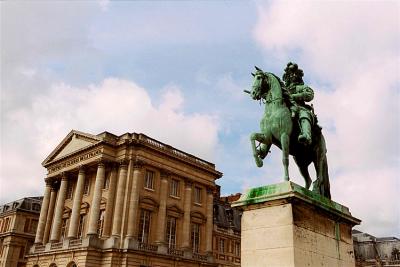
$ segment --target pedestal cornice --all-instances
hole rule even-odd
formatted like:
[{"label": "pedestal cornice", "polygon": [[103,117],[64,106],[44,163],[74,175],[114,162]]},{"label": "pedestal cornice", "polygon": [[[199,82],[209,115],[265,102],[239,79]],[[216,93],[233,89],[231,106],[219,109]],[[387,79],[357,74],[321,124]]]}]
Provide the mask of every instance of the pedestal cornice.
[{"label": "pedestal cornice", "polygon": [[354,217],[350,214],[349,208],[300,186],[290,181],[269,185],[250,189],[240,197],[240,199],[232,203],[232,207],[239,207],[245,210],[250,210],[265,205],[271,206],[278,205],[284,201],[288,202],[297,201],[305,202],[311,204],[317,208],[338,216],[356,225],[360,224],[361,220]]}]

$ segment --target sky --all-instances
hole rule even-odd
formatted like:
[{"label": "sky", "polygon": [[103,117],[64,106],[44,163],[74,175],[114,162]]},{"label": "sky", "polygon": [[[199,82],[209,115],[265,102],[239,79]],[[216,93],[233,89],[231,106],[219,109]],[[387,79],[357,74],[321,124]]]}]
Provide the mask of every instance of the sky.
[{"label": "sky", "polygon": [[[296,62],[305,73],[304,80],[315,92],[313,103],[327,143],[332,200],[349,207],[354,216],[363,221],[357,229],[378,236],[400,236],[400,212],[398,197],[400,193],[400,2],[395,1],[104,1],[1,1],[1,14],[0,204],[24,197],[42,195],[46,171],[40,164],[72,129],[95,134],[107,131],[118,135],[128,132],[140,132],[216,164],[216,168],[225,174],[217,181],[224,195],[240,192],[252,187],[281,182],[283,178],[280,150],[273,146],[261,169],[253,161],[249,137],[252,132],[258,132],[264,107],[242,92],[251,88],[254,65],[281,76],[288,61]],[[292,158],[290,164],[290,177],[296,184],[305,185]],[[315,179],[315,173],[310,165],[310,173]]]}]

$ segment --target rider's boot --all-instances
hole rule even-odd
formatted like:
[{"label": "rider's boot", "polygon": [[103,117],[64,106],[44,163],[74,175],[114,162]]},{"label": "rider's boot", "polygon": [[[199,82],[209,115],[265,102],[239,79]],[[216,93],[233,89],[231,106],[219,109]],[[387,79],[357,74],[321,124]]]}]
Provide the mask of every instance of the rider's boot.
[{"label": "rider's boot", "polygon": [[311,144],[312,141],[311,136],[311,124],[309,120],[304,118],[302,118],[300,123],[301,129],[301,133],[298,138],[298,140],[299,142],[304,144],[307,145]]}]

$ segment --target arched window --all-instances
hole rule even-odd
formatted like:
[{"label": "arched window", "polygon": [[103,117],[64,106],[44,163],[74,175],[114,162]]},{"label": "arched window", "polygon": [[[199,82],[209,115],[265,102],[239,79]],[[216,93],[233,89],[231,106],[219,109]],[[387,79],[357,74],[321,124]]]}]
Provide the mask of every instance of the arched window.
[{"label": "arched window", "polygon": [[58,266],[54,263],[52,263],[52,265],[51,263],[49,267],[56,267]]},{"label": "arched window", "polygon": [[41,267],[37,264],[36,264],[32,267]]},{"label": "arched window", "polygon": [[71,262],[66,266],[69,267],[77,267],[77,264],[75,262]]}]

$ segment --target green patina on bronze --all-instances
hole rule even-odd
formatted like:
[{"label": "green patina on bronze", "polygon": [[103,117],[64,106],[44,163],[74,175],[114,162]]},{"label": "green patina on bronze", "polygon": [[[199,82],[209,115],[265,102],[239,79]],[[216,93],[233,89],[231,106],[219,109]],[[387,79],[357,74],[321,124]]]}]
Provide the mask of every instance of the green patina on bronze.
[{"label": "green patina on bronze", "polygon": [[344,214],[350,215],[348,208],[325,197],[319,194],[304,188],[292,182],[288,181],[282,183],[264,186],[250,189],[244,194],[243,194],[239,200],[233,203],[233,206],[246,206],[254,204],[260,204],[269,201],[293,197],[297,197],[315,205],[323,208],[327,210],[333,210],[338,212]]},{"label": "green patina on bronze", "polygon": [[250,138],[254,157],[257,167],[263,167],[263,159],[268,155],[272,144],[278,146],[282,151],[282,159],[284,170],[284,180],[289,182],[289,154],[292,155],[305,181],[305,188],[310,188],[312,181],[308,171],[308,167],[312,162],[316,170],[317,177],[313,183],[313,192],[314,192],[331,199],[325,139],[317,122],[317,118],[314,113],[313,106],[305,103],[312,100],[314,96],[313,90],[303,82],[303,72],[295,63],[288,63],[283,76],[283,82],[274,74],[262,71],[261,69],[256,67],[256,72],[253,74],[254,78],[253,86],[251,91],[246,91],[253,99],[265,104],[265,108],[263,116],[260,123],[261,132],[253,133]]}]

